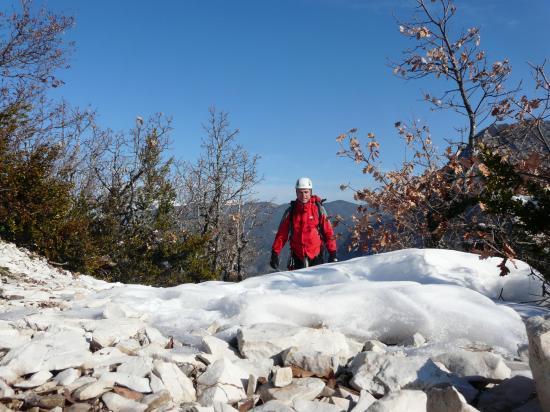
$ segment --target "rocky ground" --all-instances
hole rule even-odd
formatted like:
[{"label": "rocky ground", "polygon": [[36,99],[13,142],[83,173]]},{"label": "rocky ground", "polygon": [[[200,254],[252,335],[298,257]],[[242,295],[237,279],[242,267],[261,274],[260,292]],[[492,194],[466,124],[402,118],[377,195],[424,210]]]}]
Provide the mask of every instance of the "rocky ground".
[{"label": "rocky ground", "polygon": [[[240,328],[235,337],[228,338],[218,323],[176,338],[164,335],[148,321],[148,317],[125,305],[86,298],[100,291],[121,286],[73,274],[47,265],[44,261],[3,242],[0,246],[0,273],[2,281],[0,296],[0,410],[135,411],[336,411],[517,411],[550,411],[550,319],[532,318],[526,323],[530,347],[520,347],[516,356],[502,356],[487,345],[471,342],[459,348],[440,348],[436,353],[423,336],[417,333],[400,342],[371,340],[359,342],[324,327],[312,328],[265,323]],[[73,311],[73,306],[88,301],[83,310]]]}]

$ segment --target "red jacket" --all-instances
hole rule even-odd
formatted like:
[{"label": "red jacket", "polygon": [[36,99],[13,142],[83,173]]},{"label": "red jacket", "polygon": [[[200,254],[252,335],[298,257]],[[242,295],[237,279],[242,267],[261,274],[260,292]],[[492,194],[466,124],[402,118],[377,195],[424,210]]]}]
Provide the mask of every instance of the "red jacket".
[{"label": "red jacket", "polygon": [[[331,253],[336,253],[336,242],[333,230],[324,207],[321,206],[321,214],[319,214],[319,209],[316,203],[322,200],[317,196],[313,195],[308,203],[295,202],[292,213],[292,224],[293,232],[290,241],[290,245],[291,251],[302,261],[307,254],[308,259],[312,259],[320,254],[323,241],[319,232],[319,219],[325,239],[327,250]],[[284,213],[272,246],[273,251],[279,254],[286,243],[289,235],[291,225],[290,218],[290,206]]]}]

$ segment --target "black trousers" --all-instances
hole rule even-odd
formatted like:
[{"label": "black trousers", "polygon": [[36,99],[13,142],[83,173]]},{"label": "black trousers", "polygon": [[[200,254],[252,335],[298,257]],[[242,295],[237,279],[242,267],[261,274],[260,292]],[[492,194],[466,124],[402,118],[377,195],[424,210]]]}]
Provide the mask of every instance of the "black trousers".
[{"label": "black trousers", "polygon": [[[291,270],[295,270],[318,265],[324,263],[324,259],[322,253],[312,259],[308,258],[307,257],[303,260],[299,258],[293,253],[292,253],[288,269]],[[306,263],[305,259],[307,259],[307,267]]]}]

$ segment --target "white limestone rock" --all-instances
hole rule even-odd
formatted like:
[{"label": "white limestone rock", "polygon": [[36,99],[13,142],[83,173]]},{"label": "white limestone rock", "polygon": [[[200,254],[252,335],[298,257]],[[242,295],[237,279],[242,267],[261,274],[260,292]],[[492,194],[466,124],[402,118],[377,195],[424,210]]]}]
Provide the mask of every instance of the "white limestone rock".
[{"label": "white limestone rock", "polygon": [[312,401],[300,399],[293,401],[292,406],[296,412],[340,412],[343,410],[336,405],[328,403],[316,401]]},{"label": "white limestone rock", "polygon": [[216,337],[210,335],[206,335],[202,337],[202,346],[208,355],[210,354],[214,356],[213,360],[224,358],[233,361],[239,358],[233,349],[229,345],[227,342]]},{"label": "white limestone rock", "polygon": [[253,411],[256,412],[296,412],[296,410],[290,406],[282,402],[275,400],[271,400],[259,406],[254,407]]},{"label": "white limestone rock", "polygon": [[293,346],[300,351],[308,351],[319,352],[338,357],[342,363],[347,362],[348,358],[355,354],[350,346],[346,337],[342,333],[322,328],[318,329],[294,326],[272,323],[260,323],[248,327],[244,327],[240,329],[237,335],[239,351],[241,355],[249,359],[253,359],[270,358]]},{"label": "white limestone rock", "polygon": [[488,352],[474,352],[461,350],[450,353],[445,353],[432,358],[434,361],[438,361],[445,365],[447,369],[459,376],[464,377],[471,381],[474,380],[481,380],[484,378],[501,380],[509,378],[511,374],[511,370],[505,363],[501,356]]},{"label": "white limestone rock", "polygon": [[460,392],[451,386],[441,388],[436,387],[428,389],[427,396],[427,412],[475,412],[479,410],[477,409],[467,403],[465,399]]},{"label": "white limestone rock", "polygon": [[384,352],[388,351],[387,350],[387,345],[377,340],[369,340],[364,343],[364,345],[362,351]]},{"label": "white limestone rock", "polygon": [[72,393],[72,397],[78,400],[82,401],[92,399],[100,396],[113,388],[112,382],[108,382],[99,380],[94,382],[81,386]]},{"label": "white limestone rock", "polygon": [[390,392],[382,398],[373,403],[367,410],[367,412],[426,412],[427,397],[424,392],[417,390],[411,390],[403,389],[405,390],[394,391]]},{"label": "white limestone rock", "polygon": [[287,386],[291,384],[292,382],[293,376],[292,369],[289,367],[285,367],[283,368],[277,368],[274,373],[273,377],[272,382],[274,386],[279,388]]},{"label": "white limestone rock", "polygon": [[239,359],[232,361],[232,364],[236,366],[245,372],[245,375],[254,375],[258,378],[262,377],[263,378],[268,379],[274,364],[273,360],[268,358],[264,359],[258,359],[254,360],[246,359]]},{"label": "white limestone rock", "polygon": [[230,360],[222,358],[209,365],[204,373],[197,378],[197,394],[199,403],[204,406],[210,406],[215,402],[233,403],[246,398],[243,382],[248,376],[244,377],[246,373],[236,366],[232,364]]},{"label": "white limestone rock", "polygon": [[529,362],[532,371],[539,400],[542,410],[546,412],[550,411],[550,317],[544,318],[539,316],[529,318],[526,323],[526,327],[529,344]]},{"label": "white limestone rock", "polygon": [[406,339],[402,342],[402,345],[407,346],[419,347],[425,344],[426,340],[423,335],[418,332],[416,332],[411,336]]},{"label": "white limestone rock", "polygon": [[117,348],[122,352],[128,355],[132,356],[137,354],[139,350],[143,349],[142,348],[140,344],[136,339],[130,338],[129,339],[125,339],[118,342],[115,346]]},{"label": "white limestone rock", "polygon": [[166,387],[160,378],[156,375],[154,373],[150,373],[149,376],[150,385],[153,393],[157,393],[168,390],[166,388]]},{"label": "white limestone rock", "polygon": [[351,405],[351,401],[348,399],[343,398],[335,396],[331,396],[333,397],[330,397],[330,403],[338,407],[339,409],[344,411],[348,411]]},{"label": "white limestone rock", "polygon": [[1,379],[0,380],[0,398],[11,398],[15,396],[15,393],[13,389],[5,382]]},{"label": "white limestone rock", "polygon": [[339,363],[339,358],[330,354],[314,351],[302,351],[295,347],[292,347],[283,352],[282,356],[283,364],[286,366],[296,366],[311,372],[316,376],[321,377],[327,377],[330,373],[334,373],[338,369]]},{"label": "white limestone rock", "polygon": [[28,380],[20,381],[12,386],[23,389],[28,389],[37,387],[43,384],[49,380],[53,375],[48,371],[41,371],[32,375]]},{"label": "white limestone rock", "polygon": [[192,402],[196,400],[196,392],[192,382],[179,368],[176,364],[165,362],[157,359],[154,363],[153,372],[160,378],[165,387],[171,394],[174,402],[178,403],[181,402]]},{"label": "white limestone rock", "polygon": [[32,340],[22,346],[10,350],[0,362],[0,366],[7,366],[20,376],[41,371],[61,370],[71,367],[79,367],[83,365],[90,356],[89,346],[83,336],[73,332],[64,332],[58,333],[38,332]]},{"label": "white limestone rock", "polygon": [[125,354],[115,347],[106,347],[108,348],[103,348],[91,354],[86,361],[82,366],[87,369],[95,369],[103,367],[110,367],[111,365],[120,364],[130,361],[132,357]]},{"label": "white limestone rock", "polygon": [[261,399],[265,402],[272,400],[276,400],[287,404],[291,404],[296,400],[300,399],[311,400],[315,399],[321,392],[325,386],[325,384],[321,379],[315,378],[295,378],[290,385],[280,388],[275,387],[271,384],[264,384],[259,389]]},{"label": "white limestone rock", "polygon": [[489,412],[495,412],[505,410],[510,410],[523,404],[532,398],[536,391],[535,384],[532,379],[521,376],[515,376],[515,377],[505,380],[500,384],[481,393],[477,405],[479,409]]},{"label": "white limestone rock", "polygon": [[400,389],[426,389],[444,383],[453,385],[470,401],[476,396],[477,392],[466,380],[443,371],[431,360],[420,356],[406,357],[402,354],[367,352],[362,352],[354,358],[350,365],[353,377],[349,383],[357,390],[366,390],[375,395],[384,395],[391,391],[396,391]]},{"label": "white limestone rock", "polygon": [[11,328],[0,329],[0,350],[12,349],[23,345],[31,340],[31,336],[21,334],[18,330],[10,327]]},{"label": "white limestone rock", "polygon": [[370,393],[363,389],[360,393],[359,399],[356,405],[352,408],[350,412],[364,412],[377,400]]},{"label": "white limestone rock", "polygon": [[121,341],[135,336],[139,330],[143,329],[145,325],[142,320],[131,318],[114,318],[112,319],[103,319],[87,321],[82,323],[83,328],[92,333],[92,338],[94,342],[104,348],[112,346]]},{"label": "white limestone rock", "polygon": [[112,392],[108,392],[103,394],[101,398],[109,410],[113,412],[129,412],[134,411],[138,412],[147,410],[148,405],[129,399]]},{"label": "white limestone rock", "polygon": [[79,369],[72,368],[68,368],[60,372],[55,376],[53,380],[59,385],[61,386],[65,386],[70,384],[80,377],[81,373]]},{"label": "white limestone rock", "polygon": [[0,366],[0,379],[4,381],[9,384],[13,384],[15,382],[19,379],[19,374],[17,374],[14,370],[9,367],[5,366]]},{"label": "white limestone rock", "polygon": [[119,372],[108,372],[101,375],[99,379],[102,381],[113,382],[119,385],[124,386],[128,388],[137,392],[144,393],[152,393],[148,378],[141,377]]},{"label": "white limestone rock", "polygon": [[148,406],[148,410],[157,410],[165,407],[169,407],[172,403],[172,397],[167,390],[162,390],[155,393],[148,395],[144,396],[144,398],[140,401]]},{"label": "white limestone rock", "polygon": [[69,392],[73,392],[79,388],[91,383],[96,382],[97,382],[97,379],[89,376],[81,376],[81,377],[77,379],[73,382],[67,385],[65,385],[65,389]]},{"label": "white limestone rock", "polygon": [[127,361],[123,363],[117,367],[117,372],[135,376],[140,377],[144,377],[151,373],[153,365],[153,361],[151,358],[142,356],[134,356]]},{"label": "white limestone rock", "polygon": [[170,340],[170,338],[166,337],[157,329],[151,326],[147,326],[146,328],[145,326],[145,334],[150,343],[156,343],[163,347],[166,347]]}]

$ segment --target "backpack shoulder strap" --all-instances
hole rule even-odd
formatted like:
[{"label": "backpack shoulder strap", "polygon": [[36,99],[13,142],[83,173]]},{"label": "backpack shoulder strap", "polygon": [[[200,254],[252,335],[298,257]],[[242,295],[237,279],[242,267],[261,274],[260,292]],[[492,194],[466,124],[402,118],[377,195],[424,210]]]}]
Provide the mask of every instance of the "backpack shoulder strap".
[{"label": "backpack shoulder strap", "polygon": [[320,201],[316,201],[316,203],[318,210],[318,231],[321,237],[321,239],[324,243],[326,238],[321,220],[322,216],[325,216],[325,218],[328,218],[328,215],[325,208],[324,209],[323,202],[327,199],[323,199]]},{"label": "backpack shoulder strap", "polygon": [[294,231],[293,222],[293,214],[296,201],[291,201],[290,204],[289,208],[287,209],[287,213],[285,213],[285,215],[288,214],[289,219],[289,240],[291,239]]}]

